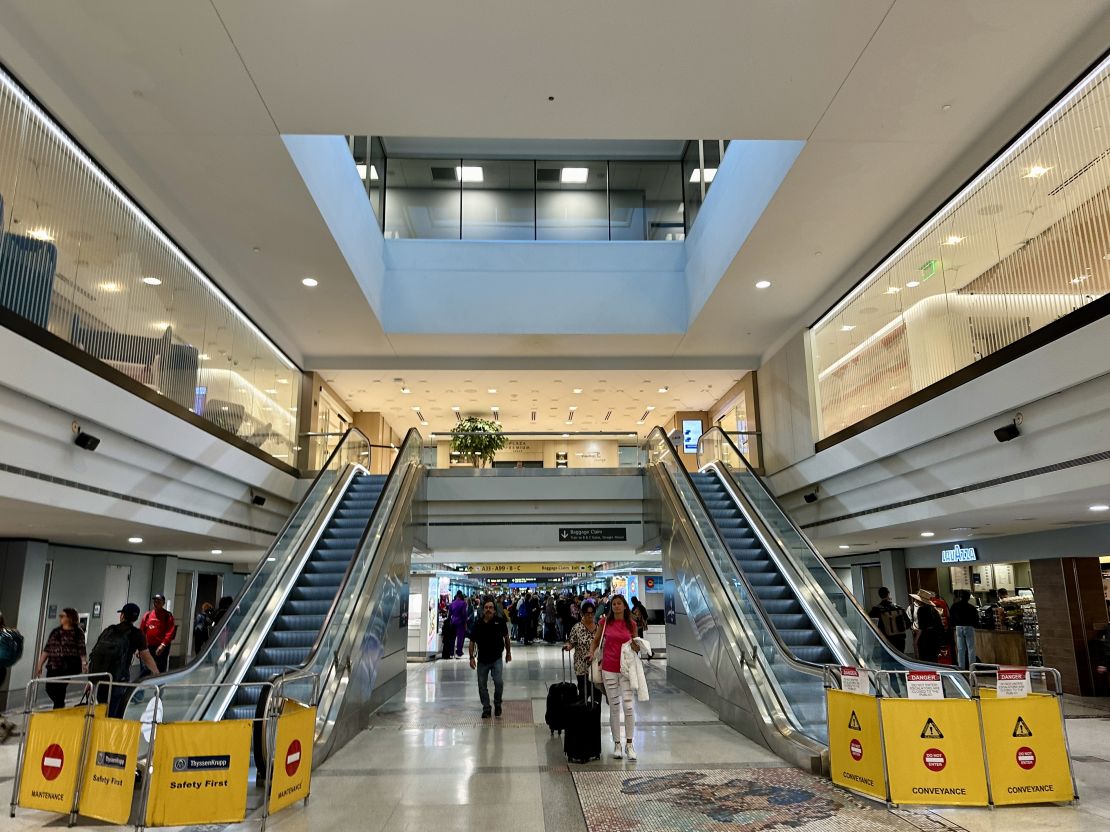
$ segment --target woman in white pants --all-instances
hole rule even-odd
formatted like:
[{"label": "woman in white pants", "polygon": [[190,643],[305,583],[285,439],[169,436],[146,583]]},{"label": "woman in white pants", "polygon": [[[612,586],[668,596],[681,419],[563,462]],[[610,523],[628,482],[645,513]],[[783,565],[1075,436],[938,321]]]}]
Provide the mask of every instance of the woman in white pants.
[{"label": "woman in white pants", "polygon": [[[604,685],[610,708],[610,726],[614,746],[613,757],[618,759],[625,757],[631,760],[638,759],[633,742],[634,724],[634,693],[629,685],[628,679],[621,674],[621,651],[624,644],[638,637],[638,628],[630,613],[629,607],[624,597],[618,594],[612,597],[608,615],[602,617],[590,653],[590,662],[601,646],[601,666]],[[624,712],[624,732],[626,738],[622,752],[621,731],[621,708]],[[640,646],[633,640],[632,649],[639,653]]]}]

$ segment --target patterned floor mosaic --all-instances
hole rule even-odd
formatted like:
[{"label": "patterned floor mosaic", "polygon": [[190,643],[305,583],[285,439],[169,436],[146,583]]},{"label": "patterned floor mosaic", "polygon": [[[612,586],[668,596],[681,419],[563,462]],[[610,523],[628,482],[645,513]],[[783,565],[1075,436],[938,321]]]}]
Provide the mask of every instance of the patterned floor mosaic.
[{"label": "patterned floor mosaic", "polygon": [[500,718],[481,719],[481,705],[476,700],[473,704],[458,702],[442,703],[384,707],[372,718],[371,725],[378,727],[395,727],[403,729],[453,728],[462,727],[531,727],[534,723],[531,700],[505,700],[503,704],[503,714]]},{"label": "patterned floor mosaic", "polygon": [[804,832],[910,832],[936,828],[928,815],[895,814],[836,789],[828,782],[792,768],[746,768],[722,770],[672,770],[640,773],[577,771],[573,774],[589,832],[770,832],[774,830],[800,830]]}]

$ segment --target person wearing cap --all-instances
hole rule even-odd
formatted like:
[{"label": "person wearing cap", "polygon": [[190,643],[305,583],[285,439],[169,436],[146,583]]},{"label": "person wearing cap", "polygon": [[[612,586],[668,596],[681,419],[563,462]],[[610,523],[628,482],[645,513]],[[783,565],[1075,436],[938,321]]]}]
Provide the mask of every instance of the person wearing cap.
[{"label": "person wearing cap", "polygon": [[[141,618],[140,629],[145,637],[147,646],[160,672],[164,673],[167,669],[171,644],[176,634],[176,625],[173,615],[165,608],[166,598],[162,593],[156,593],[152,599],[152,608]],[[140,678],[149,675],[145,668],[140,674]]]},{"label": "person wearing cap", "polygon": [[932,603],[933,593],[925,589],[920,589],[909,596],[912,608],[911,616],[914,622],[916,652],[919,659],[929,662],[937,662],[940,650],[945,638],[946,631],[941,613]]},{"label": "person wearing cap", "polygon": [[[105,627],[89,655],[89,673],[93,675],[108,674],[112,681],[127,684],[131,682],[130,669],[134,657],[138,657],[145,671],[144,675],[159,675],[160,671],[147,646],[147,641],[142,632],[134,626],[141,614],[139,605],[128,602],[119,611],[119,623]],[[97,687],[97,702],[108,703],[107,715],[112,718],[122,718],[131,691],[128,687],[110,686],[102,681]]]}]

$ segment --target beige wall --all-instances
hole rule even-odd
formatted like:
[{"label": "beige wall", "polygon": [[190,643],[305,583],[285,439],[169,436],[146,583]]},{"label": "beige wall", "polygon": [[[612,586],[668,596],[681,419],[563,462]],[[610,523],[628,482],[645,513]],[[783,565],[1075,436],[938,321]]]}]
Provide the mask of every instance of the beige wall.
[{"label": "beige wall", "polygon": [[379,447],[371,447],[371,455],[369,468],[372,474],[387,474],[391,468],[396,455],[389,447],[391,445],[399,447],[403,438],[396,433],[382,415],[378,412],[360,412],[354,414],[354,426],[364,433],[370,440],[371,444]]},{"label": "beige wall", "polygon": [[[665,431],[672,436],[676,430],[681,434],[682,422],[686,420],[701,420],[703,431],[708,429],[711,425],[708,411],[677,411],[664,426]],[[683,449],[681,441],[675,441],[675,447],[686,469],[691,472],[697,471],[698,467],[696,453],[686,453]]]},{"label": "beige wall", "polygon": [[813,455],[815,439],[813,398],[809,378],[806,339],[806,331],[801,331],[763,364],[759,371],[759,422],[762,435],[764,469],[770,475]]}]

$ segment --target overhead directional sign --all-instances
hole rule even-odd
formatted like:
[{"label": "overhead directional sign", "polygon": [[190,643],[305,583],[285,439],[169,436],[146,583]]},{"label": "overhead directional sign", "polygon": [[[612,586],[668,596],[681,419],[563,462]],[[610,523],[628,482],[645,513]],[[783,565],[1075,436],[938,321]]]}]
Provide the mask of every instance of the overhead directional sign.
[{"label": "overhead directional sign", "polygon": [[601,526],[597,527],[559,527],[559,542],[564,543],[587,542],[615,542],[627,540],[627,531],[625,527],[618,527]]},{"label": "overhead directional sign", "polygon": [[573,574],[594,571],[593,563],[580,562],[498,562],[496,563],[475,563],[469,565],[468,570],[471,574],[503,574],[522,575],[545,574]]}]

